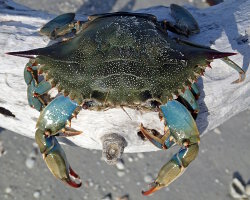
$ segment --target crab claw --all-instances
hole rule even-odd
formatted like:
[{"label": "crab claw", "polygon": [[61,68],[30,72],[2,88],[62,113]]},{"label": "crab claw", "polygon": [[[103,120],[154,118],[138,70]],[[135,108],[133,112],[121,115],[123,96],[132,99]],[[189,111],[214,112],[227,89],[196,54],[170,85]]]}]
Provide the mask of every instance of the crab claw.
[{"label": "crab claw", "polygon": [[146,196],[147,196],[161,189],[162,188],[167,186],[176,179],[183,173],[184,169],[185,168],[180,166],[178,161],[174,159],[174,156],[168,163],[163,166],[159,172],[157,179],[151,184],[151,188],[150,189],[146,191],[142,191],[142,194]]},{"label": "crab claw", "polygon": [[154,182],[150,184],[151,188],[146,191],[142,191],[142,194],[145,196],[147,196],[153,193],[162,188],[163,187],[159,186],[159,184],[155,182]]},{"label": "crab claw", "polygon": [[164,165],[159,171],[157,179],[151,184],[153,186],[148,190],[141,193],[146,196],[151,194],[164,187],[166,187],[180,176],[182,175],[186,168],[196,157],[198,153],[199,148],[198,144],[193,144],[186,148],[181,148],[179,152],[173,156],[171,160]]},{"label": "crab claw", "polygon": [[54,176],[70,186],[76,188],[80,187],[82,184],[81,180],[78,174],[73,171],[68,162],[65,153],[58,142],[54,136],[50,137],[46,137],[46,145],[50,144],[52,146],[51,147],[48,152],[47,152],[43,154],[44,160],[46,163],[49,169]]}]

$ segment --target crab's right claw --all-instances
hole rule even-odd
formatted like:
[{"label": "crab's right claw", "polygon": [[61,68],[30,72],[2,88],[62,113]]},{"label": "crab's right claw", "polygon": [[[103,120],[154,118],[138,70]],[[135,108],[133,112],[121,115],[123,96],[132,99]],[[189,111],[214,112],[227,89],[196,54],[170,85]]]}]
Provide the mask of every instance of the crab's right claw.
[{"label": "crab's right claw", "polygon": [[80,187],[82,184],[80,177],[73,171],[68,162],[65,153],[58,142],[55,137],[51,136],[53,137],[46,138],[46,143],[49,144],[47,143],[53,144],[48,152],[44,153],[43,156],[46,163],[51,172],[54,176],[70,186],[76,188]]}]

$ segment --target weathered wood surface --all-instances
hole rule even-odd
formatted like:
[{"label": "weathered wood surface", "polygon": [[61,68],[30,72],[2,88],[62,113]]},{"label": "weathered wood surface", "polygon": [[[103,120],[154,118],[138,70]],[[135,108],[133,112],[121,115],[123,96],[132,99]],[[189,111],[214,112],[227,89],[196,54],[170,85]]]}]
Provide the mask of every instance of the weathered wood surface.
[{"label": "weathered wood surface", "polygon": [[[0,3],[0,108],[0,112],[5,113],[9,110],[15,117],[7,116],[0,113],[0,126],[28,137],[34,137],[35,125],[39,113],[28,106],[26,95],[26,85],[23,79],[23,69],[28,60],[23,58],[19,58],[3,54],[10,51],[26,50],[46,46],[49,41],[47,38],[40,36],[37,32],[39,28],[54,16],[45,13],[34,11],[9,1],[2,1]],[[231,57],[231,59],[246,70],[249,68],[250,50],[249,42],[250,36],[250,0],[229,0],[221,4],[202,10],[188,7],[200,25],[201,33],[197,35],[190,37],[190,40],[204,45],[208,45],[220,51],[233,52],[239,52],[236,56]],[[248,108],[250,104],[250,76],[247,70],[245,82],[238,84],[232,84],[230,83],[238,78],[238,74],[222,62],[217,60],[212,63],[213,69],[207,69],[204,77],[199,79],[198,84],[201,91],[201,95],[199,102],[201,109],[197,121],[200,132],[204,134],[209,131],[218,126],[231,117]],[[69,144],[92,149],[102,149],[101,138],[104,134],[117,133],[123,136],[129,145],[125,148],[125,152],[131,152],[152,151],[157,150],[148,142],[144,142],[139,139],[137,133],[141,122],[147,127],[163,131],[163,124],[159,121],[157,113],[149,113],[143,114],[137,111],[126,108],[132,120],[120,109],[111,109],[105,112],[83,111],[78,115],[78,118],[72,121],[72,127],[83,131],[82,135],[67,139],[65,142]],[[154,14],[160,19],[169,18],[169,8],[163,7],[155,7],[139,11]]]}]

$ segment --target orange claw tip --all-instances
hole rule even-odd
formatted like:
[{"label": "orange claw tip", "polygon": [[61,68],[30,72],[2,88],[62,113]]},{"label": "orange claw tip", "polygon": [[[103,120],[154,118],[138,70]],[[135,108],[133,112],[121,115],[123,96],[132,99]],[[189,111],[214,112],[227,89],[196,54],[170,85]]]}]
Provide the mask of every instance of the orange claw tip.
[{"label": "orange claw tip", "polygon": [[152,186],[149,190],[145,191],[142,191],[142,195],[147,196],[152,194],[161,188],[156,184],[154,182],[154,186]]}]

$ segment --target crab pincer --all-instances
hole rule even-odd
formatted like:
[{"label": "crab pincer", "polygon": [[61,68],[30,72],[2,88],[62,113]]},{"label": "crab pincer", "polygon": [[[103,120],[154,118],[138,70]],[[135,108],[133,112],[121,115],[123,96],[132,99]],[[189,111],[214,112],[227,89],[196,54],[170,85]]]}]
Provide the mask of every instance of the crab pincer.
[{"label": "crab pincer", "polygon": [[[55,177],[60,179],[64,182],[71,186],[76,188],[81,186],[81,181],[79,176],[73,171],[68,162],[65,153],[58,142],[55,136],[73,136],[82,133],[69,127],[66,127],[66,123],[70,121],[80,110],[80,106],[76,103],[72,101],[67,97],[59,96],[52,101],[41,113],[37,123],[37,129],[35,135],[35,139],[46,163],[51,172]],[[74,181],[79,180],[76,182]]]},{"label": "crab pincer", "polygon": [[178,153],[175,154],[160,170],[157,178],[151,185],[150,189],[141,193],[144,195],[149,195],[158,190],[162,188],[167,186],[182,174],[188,165],[197,157],[199,149],[198,145],[200,140],[199,133],[195,122],[192,116],[185,106],[175,100],[173,100],[160,107],[162,113],[166,124],[169,130],[162,137],[158,137],[154,136],[147,130],[143,127],[141,127],[142,133],[154,144],[158,147],[164,149],[169,149],[173,144],[178,144],[181,148]]}]

